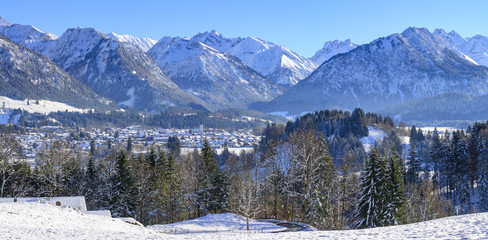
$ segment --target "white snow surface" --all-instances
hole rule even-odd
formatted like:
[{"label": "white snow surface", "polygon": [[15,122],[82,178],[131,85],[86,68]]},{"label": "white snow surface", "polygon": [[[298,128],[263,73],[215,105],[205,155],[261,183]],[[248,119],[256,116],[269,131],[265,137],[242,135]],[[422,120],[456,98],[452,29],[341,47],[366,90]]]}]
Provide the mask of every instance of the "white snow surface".
[{"label": "white snow surface", "polygon": [[376,142],[380,141],[387,135],[383,130],[377,129],[371,126],[368,126],[368,130],[369,132],[368,136],[364,137],[360,139],[363,145],[364,150],[368,153],[369,153]]},{"label": "white snow surface", "polygon": [[436,29],[433,33],[438,37],[448,43],[449,47],[458,54],[458,55],[475,64],[480,65],[488,66],[488,37],[479,35],[476,35],[470,38],[465,38],[460,35],[456,32],[452,31],[448,33],[442,29]]},{"label": "white snow surface", "polygon": [[248,66],[279,84],[290,86],[294,85],[306,77],[317,68],[316,64],[310,60],[294,52],[282,45],[278,45],[261,39],[252,37],[240,38],[226,38],[220,34],[214,31],[196,34],[191,40],[200,42],[209,46],[219,51],[224,52],[237,57]]},{"label": "white snow surface", "polygon": [[[234,232],[245,232],[247,228],[246,218],[245,217],[230,213],[224,213],[220,214],[209,214],[203,217],[171,224],[150,226],[148,227],[159,232],[185,233],[219,232],[231,231]],[[269,232],[274,232],[287,229],[271,223],[249,219],[250,231]]]},{"label": "white snow surface", "polygon": [[162,238],[156,233],[148,229],[129,224],[117,219],[93,215],[86,215],[74,209],[57,207],[49,204],[37,203],[0,203],[0,235],[2,239],[151,239]]},{"label": "white snow surface", "polygon": [[130,43],[140,48],[145,52],[146,52],[157,43],[157,41],[149,38],[140,38],[129,35],[121,35],[114,33],[109,33],[106,35],[110,37],[113,39],[117,40],[121,42],[125,42]]},{"label": "white snow surface", "polygon": [[317,66],[321,65],[323,63],[328,60],[335,55],[345,53],[350,51],[357,47],[358,45],[354,43],[349,39],[342,41],[337,40],[325,42],[323,48],[317,51],[314,56],[310,58]]},{"label": "white snow surface", "polygon": [[134,94],[134,92],[135,88],[133,87],[129,89],[128,88],[127,95],[130,98],[127,100],[119,103],[119,105],[125,105],[130,107],[134,106],[134,102],[136,98]]},{"label": "white snow surface", "polygon": [[[252,239],[286,240],[299,239],[410,239],[414,238],[423,239],[488,239],[488,213],[483,213],[464,215],[405,225],[370,229],[333,231],[320,231],[286,232],[273,233],[257,231],[246,232],[237,230],[223,231],[224,227],[231,229],[235,226],[242,225],[242,218],[229,214],[221,215],[228,218],[220,218],[214,214],[200,219],[202,222],[192,226],[202,226],[201,231],[182,233],[164,233],[158,225],[146,228],[129,224],[117,219],[93,215],[86,215],[76,210],[39,203],[0,203],[0,235],[2,239],[147,239],[193,239],[210,240],[227,239],[231,240]],[[229,220],[223,224],[219,220]],[[222,225],[222,231],[216,231]]]},{"label": "white snow surface", "polygon": [[15,100],[4,96],[0,96],[0,107],[3,107],[3,103],[5,103],[5,109],[21,109],[30,113],[37,113],[48,114],[52,112],[62,111],[77,112],[83,112],[88,110],[82,109],[71,106],[64,103],[46,100],[38,100],[40,104],[36,104],[36,100],[29,99],[23,100]]}]

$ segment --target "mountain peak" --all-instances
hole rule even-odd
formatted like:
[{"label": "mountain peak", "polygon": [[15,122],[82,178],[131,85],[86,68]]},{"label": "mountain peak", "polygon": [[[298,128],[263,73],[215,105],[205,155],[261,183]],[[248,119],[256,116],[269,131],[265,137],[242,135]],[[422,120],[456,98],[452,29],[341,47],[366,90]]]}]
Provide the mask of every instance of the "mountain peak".
[{"label": "mountain peak", "polygon": [[0,26],[10,26],[13,24],[11,23],[2,17],[0,15]]},{"label": "mountain peak", "polygon": [[206,32],[196,34],[192,39],[195,39],[199,41],[204,42],[207,40],[205,39],[218,39],[220,40],[225,39],[223,35],[219,33],[215,30],[210,30],[212,31],[204,31]]},{"label": "mountain peak", "polygon": [[346,39],[345,41],[336,40],[332,41],[328,41],[324,43],[323,48],[317,51],[314,56],[310,58],[315,64],[320,65],[335,55],[345,53],[357,47],[358,45],[353,43],[350,39]]},{"label": "mountain peak", "polygon": [[157,43],[157,41],[149,38],[140,38],[133,36],[125,34],[123,35],[111,32],[113,33],[111,33],[106,34],[106,35],[115,40],[126,43],[129,43],[136,46],[140,48],[145,52],[146,52]]},{"label": "mountain peak", "polygon": [[429,35],[432,33],[426,28],[409,27],[400,34],[406,37],[412,36],[425,35]]}]

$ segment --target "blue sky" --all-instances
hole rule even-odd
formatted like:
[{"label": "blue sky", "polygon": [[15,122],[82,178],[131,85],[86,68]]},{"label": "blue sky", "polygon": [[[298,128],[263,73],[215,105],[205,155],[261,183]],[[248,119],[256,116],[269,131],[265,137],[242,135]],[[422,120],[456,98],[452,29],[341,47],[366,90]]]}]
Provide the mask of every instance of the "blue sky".
[{"label": "blue sky", "polygon": [[239,1],[225,0],[178,0],[146,0],[133,1],[121,0],[85,0],[81,1],[69,0],[0,0],[0,15],[12,23],[16,23],[33,25],[44,31],[60,35],[69,27],[93,27],[102,32],[112,32],[150,38],[157,40],[164,36],[178,36],[191,37],[197,33],[215,29],[226,37],[251,36],[287,46],[294,51],[307,57],[312,56],[326,41],[351,39],[354,43],[365,44],[379,37],[401,32],[409,26],[426,27],[432,31],[437,28],[443,28],[447,31],[455,30],[463,36],[468,37],[478,34],[488,36],[488,1],[425,0],[421,1],[371,0],[356,1],[284,0],[279,1],[265,0],[243,0]]}]

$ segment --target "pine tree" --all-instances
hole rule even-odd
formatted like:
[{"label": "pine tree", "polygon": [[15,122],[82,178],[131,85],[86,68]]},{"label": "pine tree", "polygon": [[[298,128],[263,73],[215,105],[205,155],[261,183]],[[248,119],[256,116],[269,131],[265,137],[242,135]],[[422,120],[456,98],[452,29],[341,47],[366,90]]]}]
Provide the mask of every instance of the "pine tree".
[{"label": "pine tree", "polygon": [[92,139],[90,143],[90,154],[93,158],[95,156],[96,150],[96,146],[95,139]]},{"label": "pine tree", "polygon": [[126,150],[129,155],[130,155],[130,154],[132,151],[133,146],[131,136],[128,137],[128,138]]},{"label": "pine tree", "polygon": [[116,172],[112,179],[112,197],[110,205],[110,209],[113,215],[117,217],[123,217],[132,216],[136,208],[134,199],[135,195],[134,182],[132,176],[131,167],[127,156],[124,151],[121,151],[118,156],[116,160]]},{"label": "pine tree", "polygon": [[183,200],[181,193],[180,180],[177,173],[176,169],[173,155],[170,153],[168,157],[168,161],[166,167],[166,179],[165,179],[167,186],[167,194],[168,202],[167,207],[168,205],[167,212],[166,210],[170,222],[179,221],[181,217],[181,213],[184,207]]},{"label": "pine tree", "polygon": [[[366,118],[365,114],[363,110],[359,108],[355,108],[351,116],[351,127],[350,131],[357,137],[361,137],[368,136],[368,129],[366,123]],[[347,136],[346,134],[344,135],[340,135],[346,137]]]},{"label": "pine tree", "polygon": [[227,209],[228,205],[227,198],[227,185],[225,176],[220,170],[217,160],[209,143],[205,138],[203,146],[201,150],[202,154],[202,159],[199,174],[200,189],[198,191],[199,200],[200,204],[200,210],[214,212],[214,213],[221,212]]},{"label": "pine tree", "polygon": [[418,132],[415,126],[416,125],[412,125],[410,135],[410,140],[409,144],[412,146],[413,145],[418,145]]},{"label": "pine tree", "polygon": [[389,157],[388,176],[388,182],[387,186],[388,192],[388,197],[387,201],[389,210],[387,211],[392,214],[387,225],[405,224],[407,220],[406,211],[406,200],[404,186],[404,181],[402,177],[402,173],[400,169],[399,162],[400,158],[397,154],[397,151],[392,151]]},{"label": "pine tree", "polygon": [[387,205],[385,199],[385,164],[384,160],[378,152],[373,148],[366,163],[364,172],[362,172],[361,186],[359,203],[355,215],[358,220],[355,224],[357,228],[370,228],[384,225],[384,220],[387,209]]},{"label": "pine tree", "polygon": [[434,165],[434,172],[433,181],[436,185],[440,186],[440,171],[442,162],[444,157],[443,155],[444,149],[443,151],[444,146],[441,141],[440,137],[436,128],[435,127],[433,134],[432,142],[431,147],[431,154],[432,162]]},{"label": "pine tree", "polygon": [[151,147],[149,152],[146,156],[146,160],[148,164],[149,163],[151,167],[155,167],[156,165],[157,157],[156,152],[154,148],[155,147]]},{"label": "pine tree", "polygon": [[420,161],[416,151],[415,145],[411,145],[409,150],[408,163],[407,177],[407,181],[411,183],[419,183],[420,181],[419,175],[420,169]]},{"label": "pine tree", "polygon": [[331,190],[331,183],[334,177],[334,167],[332,159],[329,153],[324,139],[321,134],[318,138],[314,134],[313,140],[316,140],[310,143],[313,147],[308,152],[312,155],[308,158],[311,160],[307,165],[306,161],[304,165],[306,170],[305,172],[308,180],[303,183],[309,190],[305,192],[306,218],[309,223],[319,228],[324,229],[331,225],[327,220],[329,219],[331,214],[329,209],[331,202],[328,198]]}]

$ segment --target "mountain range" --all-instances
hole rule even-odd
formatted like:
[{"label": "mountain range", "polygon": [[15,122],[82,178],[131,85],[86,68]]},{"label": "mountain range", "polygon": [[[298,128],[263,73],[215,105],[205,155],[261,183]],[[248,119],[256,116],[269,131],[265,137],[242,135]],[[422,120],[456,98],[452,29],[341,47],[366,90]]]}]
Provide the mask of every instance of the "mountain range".
[{"label": "mountain range", "polygon": [[424,28],[417,28],[411,27],[399,34],[394,34],[357,47],[344,54],[339,54],[324,63],[308,77],[266,105],[263,110],[282,112],[297,113],[327,108],[333,108],[352,109],[360,107],[368,111],[380,111],[386,107],[397,104],[402,104],[447,93],[460,93],[472,96],[480,96],[488,93],[488,68],[477,63],[466,53],[462,52],[443,36],[430,32]]},{"label": "mountain range", "polygon": [[160,40],[148,53],[156,62],[159,67],[182,89],[186,92],[200,98],[210,105],[211,109],[234,108],[247,108],[248,104],[259,101],[269,101],[280,94],[281,92],[278,86],[245,64],[236,57],[219,51],[207,45],[192,39],[176,38],[167,37]]},{"label": "mountain range", "polygon": [[[329,108],[351,109],[358,107],[395,116],[401,120],[416,108],[428,112],[428,103],[440,99],[468,99],[463,102],[481,102],[488,93],[488,38],[480,35],[465,39],[454,31],[448,33],[441,29],[431,32],[424,28],[411,27],[402,32],[377,39],[368,44],[358,45],[349,40],[327,42],[310,58],[306,58],[283,46],[254,37],[227,38],[215,31],[199,33],[190,38],[176,37],[164,37],[157,41],[150,39],[112,33],[105,34],[91,28],[70,28],[59,37],[53,34],[44,32],[32,26],[13,24],[0,17],[0,34],[4,35],[1,46],[2,58],[1,81],[10,83],[3,86],[1,94],[14,98],[32,98],[37,92],[25,90],[32,88],[21,76],[26,75],[31,83],[33,78],[48,79],[50,83],[63,81],[45,76],[43,72],[59,72],[60,79],[69,79],[74,85],[63,85],[72,90],[61,88],[56,91],[50,91],[48,85],[37,85],[38,98],[87,105],[91,101],[67,99],[67,92],[87,92],[91,99],[98,99],[93,106],[115,106],[151,112],[173,109],[194,109],[217,111],[231,108],[256,109],[266,112],[282,112],[293,114]],[[23,73],[14,73],[10,69],[22,68]]]},{"label": "mountain range", "polygon": [[73,106],[81,108],[115,109],[114,104],[109,100],[96,94],[93,90],[78,80],[67,73],[46,57],[32,50],[28,49],[13,42],[4,36],[0,34],[0,96],[6,96],[17,99],[26,99],[39,100],[46,99],[66,103]]}]

